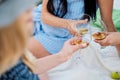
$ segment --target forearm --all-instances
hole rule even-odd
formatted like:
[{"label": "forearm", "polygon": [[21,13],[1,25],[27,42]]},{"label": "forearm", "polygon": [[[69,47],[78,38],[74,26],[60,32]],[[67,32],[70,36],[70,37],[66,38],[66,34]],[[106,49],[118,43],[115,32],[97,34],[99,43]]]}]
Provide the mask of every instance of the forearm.
[{"label": "forearm", "polygon": [[103,20],[105,23],[107,27],[108,32],[116,32],[116,29],[112,20],[107,20],[103,19]]},{"label": "forearm", "polygon": [[49,12],[47,8],[48,0],[44,0],[42,4],[42,19],[43,23],[47,24],[53,27],[57,27],[66,28],[68,25],[67,21],[69,21],[67,19],[63,19],[56,16],[55,16]]},{"label": "forearm", "polygon": [[[109,32],[117,31],[116,30],[114,26],[112,18],[113,4],[113,0],[108,0],[110,1],[106,0],[98,0],[98,3],[100,7],[101,17],[101,18],[105,23]],[[107,4],[107,5],[106,6],[106,4]]]},{"label": "forearm", "polygon": [[57,54],[49,56],[39,59],[35,60],[35,65],[37,68],[37,69],[36,73],[39,74],[43,73],[53,68],[62,63],[66,61],[66,59],[62,56],[58,54],[60,53],[57,53]]},{"label": "forearm", "polygon": [[44,23],[53,27],[56,27],[67,28],[68,24],[68,20],[67,19],[63,19],[55,16],[47,12],[43,12],[45,13],[42,13],[42,19],[43,23]]},{"label": "forearm", "polygon": [[[107,27],[107,30],[110,32],[115,32],[116,30],[114,26],[112,18],[113,4],[113,0],[108,0],[110,1],[106,0],[98,0],[98,3],[100,7],[101,17],[102,19],[105,23]],[[116,47],[119,53],[120,53],[120,45],[117,45]],[[107,5],[106,6],[106,4],[107,4]]]}]

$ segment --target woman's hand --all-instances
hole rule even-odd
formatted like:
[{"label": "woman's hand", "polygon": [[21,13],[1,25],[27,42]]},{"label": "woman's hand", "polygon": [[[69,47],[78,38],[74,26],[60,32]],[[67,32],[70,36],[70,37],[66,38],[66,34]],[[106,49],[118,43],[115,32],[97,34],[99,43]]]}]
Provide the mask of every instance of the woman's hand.
[{"label": "woman's hand", "polygon": [[83,24],[87,23],[88,20],[86,19],[84,20],[67,20],[68,26],[66,27],[72,35],[75,35],[76,33],[76,29],[75,28],[77,24]]},{"label": "woman's hand", "polygon": [[73,38],[69,40],[65,42],[65,43],[62,49],[62,50],[58,53],[66,59],[66,60],[70,58],[76,51],[80,49],[88,47],[87,46],[87,44],[86,43],[82,43],[79,45],[73,45],[73,43],[74,41],[79,39],[80,40],[82,39],[80,38]]},{"label": "woman's hand", "polygon": [[115,45],[119,45],[120,43],[120,33],[118,32],[109,32],[108,34],[107,32],[107,37],[105,39],[101,40],[95,40],[95,42],[96,42],[103,46]]}]

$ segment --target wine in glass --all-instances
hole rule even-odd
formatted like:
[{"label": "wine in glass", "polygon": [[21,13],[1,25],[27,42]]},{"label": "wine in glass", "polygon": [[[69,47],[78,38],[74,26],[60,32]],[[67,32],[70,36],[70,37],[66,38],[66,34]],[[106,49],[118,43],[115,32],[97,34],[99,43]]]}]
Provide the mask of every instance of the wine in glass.
[{"label": "wine in glass", "polygon": [[[78,23],[80,24],[74,24],[74,22],[71,24],[73,24],[76,31],[76,35],[75,36],[79,37],[79,36],[83,39],[79,40],[77,40],[73,43],[76,45],[78,45],[84,43],[88,45],[88,47],[91,41],[92,41],[92,37],[91,30],[92,22],[93,22],[91,17],[89,15],[85,14],[77,18],[77,20],[83,20],[87,19],[87,23],[82,23],[84,24]],[[80,56],[81,50],[79,50],[79,53],[76,58],[75,63],[77,64],[80,62],[77,60],[81,60]]]},{"label": "wine in glass", "polygon": [[85,43],[85,41],[88,45],[91,41],[92,40],[91,31],[92,20],[90,16],[86,14],[85,14],[81,16],[76,20],[83,20],[87,19],[87,23],[82,23],[84,24],[79,23],[81,24],[76,24],[75,27],[76,33],[77,31],[76,36],[78,36],[78,35],[82,37],[82,42]]},{"label": "wine in glass", "polygon": [[[95,40],[102,40],[106,38],[107,34],[105,32],[109,31],[107,29],[107,27],[103,20],[100,20],[101,26],[101,31],[94,32],[93,36]],[[107,48],[105,46],[101,46],[101,49]]]}]

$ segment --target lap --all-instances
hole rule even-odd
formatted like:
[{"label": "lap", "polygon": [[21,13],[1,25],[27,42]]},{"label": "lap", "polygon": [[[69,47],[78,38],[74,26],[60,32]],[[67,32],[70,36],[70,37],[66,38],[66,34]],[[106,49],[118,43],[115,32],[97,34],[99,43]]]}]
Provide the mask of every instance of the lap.
[{"label": "lap", "polygon": [[51,54],[47,51],[45,49],[41,44],[41,43],[38,42],[35,38],[31,38],[28,43],[27,47],[30,52],[32,52],[35,57],[39,58],[44,57],[49,55]]}]

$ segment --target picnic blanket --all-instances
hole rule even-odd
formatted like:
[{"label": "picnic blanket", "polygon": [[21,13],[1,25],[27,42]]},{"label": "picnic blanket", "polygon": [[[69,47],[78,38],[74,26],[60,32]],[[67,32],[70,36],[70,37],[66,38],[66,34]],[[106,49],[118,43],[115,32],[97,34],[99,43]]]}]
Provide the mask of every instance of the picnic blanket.
[{"label": "picnic blanket", "polygon": [[[101,49],[101,46],[97,44],[93,41],[90,44],[90,46],[88,48],[82,49],[76,52],[75,55],[73,55],[71,59],[68,61],[54,68],[48,72],[49,76],[50,79],[48,80],[112,80],[110,76],[111,72],[114,71],[120,71],[120,59],[117,51],[115,47],[114,46],[110,46],[103,49]],[[94,30],[92,29],[94,31],[99,30],[94,28]]]}]

